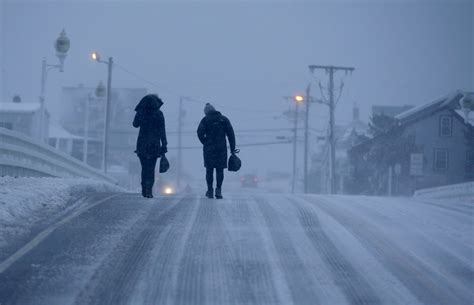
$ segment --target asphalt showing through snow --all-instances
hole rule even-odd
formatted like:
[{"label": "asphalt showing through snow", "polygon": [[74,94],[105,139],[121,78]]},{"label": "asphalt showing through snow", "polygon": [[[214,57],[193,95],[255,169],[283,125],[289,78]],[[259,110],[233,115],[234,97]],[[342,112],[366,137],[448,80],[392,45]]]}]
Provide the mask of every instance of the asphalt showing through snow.
[{"label": "asphalt showing through snow", "polygon": [[153,304],[259,304],[474,304],[473,212],[472,202],[450,203],[424,200],[342,196],[230,195],[223,200],[212,200],[198,196],[180,196],[145,199],[135,194],[97,194],[87,197],[79,206],[53,225],[37,233],[36,237],[9,255],[0,265],[0,304],[62,305]]}]

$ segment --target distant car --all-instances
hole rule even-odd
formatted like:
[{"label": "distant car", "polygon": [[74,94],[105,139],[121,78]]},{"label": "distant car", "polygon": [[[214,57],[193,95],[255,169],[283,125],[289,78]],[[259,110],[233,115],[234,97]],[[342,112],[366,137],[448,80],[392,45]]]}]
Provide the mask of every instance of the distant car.
[{"label": "distant car", "polygon": [[254,174],[247,174],[242,177],[241,178],[241,186],[244,187],[258,187],[258,179],[256,175]]},{"label": "distant car", "polygon": [[155,177],[154,192],[157,194],[167,195],[171,195],[176,193],[176,190],[174,186],[170,183],[164,180],[159,177],[157,177],[156,179]]}]

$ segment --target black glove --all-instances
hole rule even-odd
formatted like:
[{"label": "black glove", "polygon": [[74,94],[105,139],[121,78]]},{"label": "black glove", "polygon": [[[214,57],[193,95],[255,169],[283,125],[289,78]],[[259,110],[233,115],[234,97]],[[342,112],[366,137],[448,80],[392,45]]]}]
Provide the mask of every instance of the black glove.
[{"label": "black glove", "polygon": [[162,146],[161,149],[161,153],[162,155],[168,152],[167,147],[166,146]]}]

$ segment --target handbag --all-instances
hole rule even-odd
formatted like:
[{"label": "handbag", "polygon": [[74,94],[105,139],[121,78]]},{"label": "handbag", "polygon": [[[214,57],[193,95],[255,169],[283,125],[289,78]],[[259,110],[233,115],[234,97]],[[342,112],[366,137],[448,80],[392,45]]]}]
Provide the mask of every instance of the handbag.
[{"label": "handbag", "polygon": [[228,171],[232,171],[237,172],[241,167],[241,159],[235,154],[241,151],[237,149],[236,149],[233,154],[229,157],[228,164]]},{"label": "handbag", "polygon": [[160,159],[159,171],[160,173],[164,173],[164,172],[168,171],[168,170],[170,166],[169,162],[165,155],[166,154],[163,154]]}]

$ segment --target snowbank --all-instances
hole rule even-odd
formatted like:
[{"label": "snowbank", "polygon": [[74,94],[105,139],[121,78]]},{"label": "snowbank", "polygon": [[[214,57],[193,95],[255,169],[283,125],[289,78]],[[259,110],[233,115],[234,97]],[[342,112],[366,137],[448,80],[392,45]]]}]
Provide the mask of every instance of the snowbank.
[{"label": "snowbank", "polygon": [[422,189],[415,192],[414,196],[416,197],[445,199],[446,198],[463,198],[474,199],[474,181],[465,183],[450,185],[426,189]]},{"label": "snowbank", "polygon": [[10,229],[20,226],[24,227],[29,222],[33,222],[36,218],[36,214],[46,211],[54,212],[66,207],[67,203],[73,199],[90,192],[114,192],[123,190],[116,186],[107,183],[85,178],[26,178],[0,177],[0,246],[4,240],[4,233]]}]

